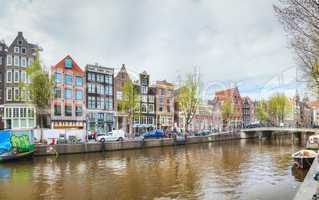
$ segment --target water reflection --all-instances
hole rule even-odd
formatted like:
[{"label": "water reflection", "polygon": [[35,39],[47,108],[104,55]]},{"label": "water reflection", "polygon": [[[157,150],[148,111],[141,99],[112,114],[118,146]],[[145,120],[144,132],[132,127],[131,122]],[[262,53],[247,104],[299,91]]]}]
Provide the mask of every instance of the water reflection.
[{"label": "water reflection", "polygon": [[292,175],[294,176],[295,180],[299,182],[303,182],[307,174],[308,170],[309,169],[303,169],[299,168],[294,165],[293,166],[291,169]]},{"label": "water reflection", "polygon": [[[60,156],[57,160],[53,157],[44,157],[21,163],[9,163],[0,165],[0,199],[138,199],[159,199],[163,198],[172,199],[291,199],[300,183],[291,176],[291,154],[299,148],[290,144],[275,144],[266,141],[242,140],[219,143],[200,144],[195,145],[127,151],[77,155]],[[4,174],[9,174],[6,182],[1,179],[1,169],[4,169]]]}]

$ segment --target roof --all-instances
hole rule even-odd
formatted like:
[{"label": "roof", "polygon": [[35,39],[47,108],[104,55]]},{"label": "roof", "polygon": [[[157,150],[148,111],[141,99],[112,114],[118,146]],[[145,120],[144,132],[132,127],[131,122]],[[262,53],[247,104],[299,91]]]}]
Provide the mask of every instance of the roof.
[{"label": "roof", "polygon": [[238,88],[236,86],[235,88],[225,89],[227,90],[218,91],[215,93],[215,97],[219,100],[224,100],[234,96],[237,92],[239,94]]},{"label": "roof", "polygon": [[51,67],[53,68],[51,69],[56,69],[60,68],[61,69],[68,70],[70,69],[66,69],[65,66],[65,59],[69,58],[70,59],[72,60],[72,69],[69,70],[75,71],[82,75],[84,75],[84,72],[78,65],[70,55],[68,55],[65,57],[55,65]]}]

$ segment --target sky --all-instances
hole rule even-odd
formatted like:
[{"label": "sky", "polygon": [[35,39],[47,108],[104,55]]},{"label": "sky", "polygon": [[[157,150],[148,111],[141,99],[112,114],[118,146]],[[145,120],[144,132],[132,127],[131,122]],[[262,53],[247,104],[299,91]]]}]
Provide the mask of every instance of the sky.
[{"label": "sky", "polygon": [[279,91],[284,91],[292,95],[297,89],[302,92],[304,86],[296,82],[296,62],[294,52],[289,48],[289,42],[282,26],[274,14],[272,4],[278,4],[277,0],[139,0],[94,0],[90,1],[80,0],[75,1],[67,0],[0,0],[0,39],[5,40],[7,44],[11,43],[16,36],[18,31],[22,31],[26,39],[30,42],[39,44],[43,49],[41,56],[43,63],[48,67],[56,63],[69,53],[82,68],[87,64],[92,64],[96,63],[108,67],[120,68],[121,64],[126,64],[127,68],[133,77],[145,70],[151,75],[151,81],[165,80],[179,84],[187,73],[193,72],[195,67],[200,74],[203,84],[203,96],[208,99],[217,90],[238,86],[243,96],[249,95],[257,99]]}]

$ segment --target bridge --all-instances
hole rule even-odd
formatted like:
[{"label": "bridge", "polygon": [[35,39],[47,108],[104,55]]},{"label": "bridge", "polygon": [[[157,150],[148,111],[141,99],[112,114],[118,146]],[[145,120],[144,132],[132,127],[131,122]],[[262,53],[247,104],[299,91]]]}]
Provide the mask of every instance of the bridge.
[{"label": "bridge", "polygon": [[300,141],[301,145],[305,146],[309,136],[316,134],[319,134],[319,129],[311,128],[296,128],[276,127],[263,127],[259,128],[241,129],[240,134],[242,139],[255,138],[269,138],[280,137],[284,135],[290,135],[293,141],[296,139]]}]

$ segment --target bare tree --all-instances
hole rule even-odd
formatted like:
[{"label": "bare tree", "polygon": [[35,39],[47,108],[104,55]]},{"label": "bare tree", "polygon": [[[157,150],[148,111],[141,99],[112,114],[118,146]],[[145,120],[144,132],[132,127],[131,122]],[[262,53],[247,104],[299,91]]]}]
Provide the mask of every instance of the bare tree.
[{"label": "bare tree", "polygon": [[297,61],[300,65],[305,73],[306,77],[309,78],[310,86],[314,89],[317,94],[319,94],[319,0],[278,0],[279,4],[273,6],[276,14],[279,18],[280,22],[284,25],[285,30],[288,34],[290,41],[291,47],[295,50],[297,57]]}]

